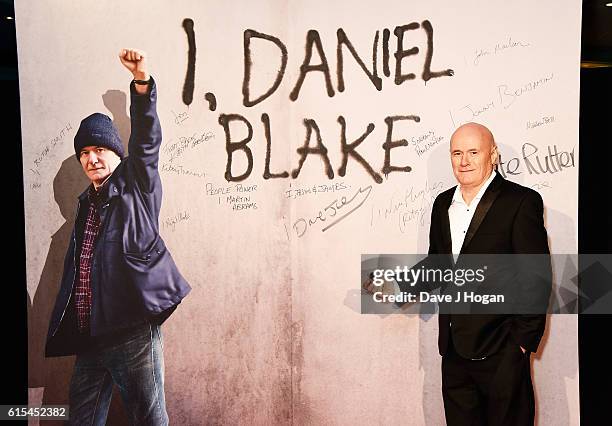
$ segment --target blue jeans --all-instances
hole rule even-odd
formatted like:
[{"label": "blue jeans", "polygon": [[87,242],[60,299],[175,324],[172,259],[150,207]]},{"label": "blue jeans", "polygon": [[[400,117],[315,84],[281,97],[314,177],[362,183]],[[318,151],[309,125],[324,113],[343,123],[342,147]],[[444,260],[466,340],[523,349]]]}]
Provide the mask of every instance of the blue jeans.
[{"label": "blue jeans", "polygon": [[128,412],[132,424],[141,425],[168,425],[168,418],[165,405],[164,386],[164,367],[162,338],[159,325],[147,324],[136,327],[109,341],[93,343],[87,350],[77,355],[69,393],[69,423],[76,425],[105,425],[112,395],[113,382],[118,386],[124,405]]}]

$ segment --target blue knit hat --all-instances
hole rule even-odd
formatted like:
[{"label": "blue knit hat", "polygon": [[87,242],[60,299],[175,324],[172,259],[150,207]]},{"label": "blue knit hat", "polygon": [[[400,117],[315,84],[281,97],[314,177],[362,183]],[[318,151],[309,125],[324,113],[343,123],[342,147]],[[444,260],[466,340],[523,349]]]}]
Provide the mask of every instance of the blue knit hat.
[{"label": "blue knit hat", "polygon": [[80,160],[80,153],[83,148],[87,146],[99,146],[107,148],[113,151],[123,160],[124,154],[124,148],[117,130],[112,121],[109,117],[101,113],[94,113],[82,120],[79,128],[74,138],[74,146],[77,159]]}]

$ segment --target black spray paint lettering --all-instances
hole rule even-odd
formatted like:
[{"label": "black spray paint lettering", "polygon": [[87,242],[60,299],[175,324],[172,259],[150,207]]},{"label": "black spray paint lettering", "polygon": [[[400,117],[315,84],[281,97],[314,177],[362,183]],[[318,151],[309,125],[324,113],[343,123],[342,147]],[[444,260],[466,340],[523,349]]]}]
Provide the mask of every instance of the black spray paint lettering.
[{"label": "black spray paint lettering", "polygon": [[[225,134],[227,159],[225,177],[227,181],[241,181],[249,177],[253,168],[253,155],[248,143],[253,139],[253,127],[247,118],[238,114],[221,114],[218,121],[223,127]],[[314,119],[304,119],[303,123],[306,129],[306,134],[304,144],[296,150],[299,155],[298,166],[290,173],[293,180],[298,177],[305,162],[309,155],[319,155],[323,161],[325,174],[330,179],[334,179],[334,172],[328,154],[328,150],[323,141],[319,127]],[[341,177],[345,176],[349,156],[364,168],[376,183],[382,183],[383,179],[372,167],[365,158],[356,151],[357,147],[371,134],[375,127],[374,123],[369,123],[364,134],[351,143],[347,143],[346,134],[347,125],[345,117],[339,116],[337,120],[341,127],[340,138],[340,150],[342,154],[342,161],[338,172]],[[415,122],[420,122],[420,117],[415,115],[389,116],[384,119],[387,128],[386,139],[382,146],[384,153],[384,164],[381,172],[386,175],[392,172],[411,172],[411,166],[391,166],[391,150],[400,147],[408,146],[408,141],[404,139],[394,140],[393,135],[394,122],[405,120],[411,120]],[[261,117],[264,129],[266,144],[266,156],[264,166],[264,179],[277,178],[288,178],[290,174],[286,171],[275,173],[270,172],[270,164],[272,156],[272,141],[269,114],[263,113]],[[232,167],[233,157],[236,151],[241,151],[246,155],[247,167],[243,173],[237,176],[233,176]],[[233,141],[232,136],[232,128],[231,123],[243,123],[246,128],[247,136],[239,141]],[[316,145],[311,147],[311,141],[314,132],[316,139]]]},{"label": "black spray paint lettering", "polygon": [[[313,154],[320,155],[325,165],[325,172],[329,179],[333,179],[334,175],[330,161],[327,155],[327,149],[322,142],[320,131],[316,122],[311,119],[304,119],[304,124],[306,127],[306,135],[304,145],[296,150],[300,156],[298,167],[292,171],[291,175],[294,179],[298,177],[301,169],[308,155]],[[313,149],[309,146],[313,128],[316,134],[317,145]]]},{"label": "black spray paint lettering", "polygon": [[402,70],[401,67],[403,59],[409,56],[419,54],[419,49],[415,46],[407,50],[404,50],[403,43],[404,33],[408,31],[419,29],[419,24],[415,22],[406,25],[395,27],[394,33],[397,39],[397,48],[394,54],[396,61],[395,72],[395,76],[394,80],[396,85],[400,85],[405,81],[415,79],[415,73],[402,74]]},{"label": "black spray paint lettering", "polygon": [[188,49],[188,61],[187,68],[183,90],[182,97],[184,104],[188,106],[192,103],[194,91],[195,72],[196,50],[196,46],[194,28],[194,20],[187,18],[183,20],[182,25],[187,35]]},{"label": "black spray paint lettering", "polygon": [[277,178],[285,178],[289,177],[289,173],[286,171],[279,173],[270,173],[271,149],[271,139],[270,120],[268,114],[262,113],[261,120],[264,126],[264,129],[266,141],[266,153],[264,173],[263,175],[264,179]]},{"label": "black spray paint lettering", "polygon": [[[188,49],[188,58],[187,69],[183,88],[182,99],[185,105],[189,106],[193,101],[195,82],[196,45],[194,27],[194,20],[187,18],[183,20],[182,25],[187,35]],[[216,110],[217,104],[215,95],[209,92],[205,94],[205,99],[209,105],[209,110],[214,111]]]},{"label": "black spray paint lettering", "polygon": [[341,177],[345,177],[349,155],[365,168],[366,170],[375,181],[377,183],[382,183],[382,177],[374,171],[367,161],[356,151],[356,147],[360,145],[370,133],[374,130],[375,126],[373,123],[369,123],[365,133],[352,143],[347,144],[346,137],[346,121],[344,117],[340,116],[337,119],[341,126],[341,149],[343,156],[341,165],[338,172]]},{"label": "black spray paint lettering", "polygon": [[209,104],[209,110],[211,111],[215,111],[217,106],[217,103],[215,95],[212,93],[209,92],[205,94],[205,99]]},{"label": "black spray paint lettering", "polygon": [[[228,181],[241,181],[247,178],[251,173],[253,166],[253,157],[251,149],[247,145],[252,138],[253,134],[253,130],[249,120],[238,114],[221,114],[218,119],[219,123],[223,126],[226,138],[226,150],[228,158],[226,166],[225,179]],[[244,152],[247,158],[247,170],[242,175],[236,176],[232,176],[232,162],[233,154],[235,150],[240,150]],[[230,122],[239,121],[245,124],[247,127],[248,134],[246,138],[237,142],[231,140]]]},{"label": "black spray paint lettering", "polygon": [[344,68],[343,51],[342,46],[346,45],[353,57],[378,91],[382,91],[382,79],[377,74],[377,50],[379,35],[379,31],[376,31],[373,45],[372,58],[372,71],[369,70],[358,54],[342,28],[337,30],[337,66],[338,88],[338,92],[343,92],[345,89],[343,73]]},{"label": "black spray paint lettering", "polygon": [[[242,89],[244,107],[251,107],[270,97],[279,87],[284,77],[288,59],[288,50],[285,44],[275,36],[249,29],[244,32],[244,73]],[[433,36],[433,26],[427,19],[420,24],[416,22],[395,27],[394,32],[396,39],[396,49],[393,55],[395,59],[394,83],[398,86],[408,80],[414,80],[417,76],[413,73],[402,73],[402,61],[409,56],[416,55],[421,51],[416,45],[408,49],[404,49],[404,33],[422,28],[425,33],[427,41],[425,52],[425,58],[421,78],[426,84],[429,79],[454,76],[454,72],[451,68],[436,72],[431,70],[434,49]],[[277,47],[281,56],[281,65],[272,84],[266,92],[253,99],[250,89],[253,63],[251,45],[253,39],[271,42]],[[322,73],[326,92],[328,97],[333,97],[335,93],[331,78],[331,72],[320,35],[316,30],[311,29],[307,32],[304,57],[298,78],[289,96],[290,100],[295,101],[299,98],[299,93],[308,74],[315,71]],[[382,91],[382,79],[378,74],[378,52],[380,30],[376,31],[373,38],[372,59],[372,70],[369,69],[351,42],[344,29],[340,28],[336,31],[337,91],[342,93],[345,89],[344,72],[344,49],[348,50],[353,58],[368,78],[376,90]],[[390,56],[389,46],[390,40],[390,29],[384,29],[382,40],[382,61],[383,75],[387,77],[391,75],[389,64]],[[318,62],[313,64],[313,47],[318,57]]]},{"label": "black spray paint lettering", "polygon": [[[286,46],[276,37],[255,31],[247,28],[244,32],[243,42],[244,44],[244,75],[242,88],[243,100],[244,106],[249,107],[253,106],[261,102],[271,95],[279,87],[284,75],[288,58],[288,54]],[[272,42],[280,49],[281,57],[281,66],[271,87],[263,94],[254,100],[250,100],[250,95],[249,86],[251,78],[252,59],[251,58],[251,39],[254,38],[265,40]]]},{"label": "black spray paint lettering", "polygon": [[451,69],[447,69],[442,71],[431,71],[431,65],[433,54],[433,27],[429,21],[427,19],[421,23],[427,35],[427,50],[425,62],[423,71],[422,75],[422,79],[426,82],[433,78],[437,78],[445,76],[453,76],[455,72]]},{"label": "black spray paint lettering", "polygon": [[[288,60],[288,50],[280,39],[271,35],[249,29],[244,32],[243,44],[244,50],[244,73],[242,85],[243,103],[245,107],[252,107],[270,97],[277,90],[284,78]],[[220,114],[218,121],[225,133],[227,160],[225,178],[229,181],[241,181],[249,177],[253,168],[253,154],[248,145],[253,137],[253,128],[249,120],[239,114]],[[265,112],[261,116],[266,144],[266,154],[263,179],[298,177],[309,154],[319,155],[324,162],[324,172],[330,180],[335,177],[317,122],[312,119],[303,119],[306,135],[304,145],[296,150],[299,155],[298,167],[291,171],[271,172],[272,144],[270,117]],[[427,45],[421,78],[426,82],[433,78],[453,75],[453,70],[431,71],[433,52],[433,27],[427,19],[420,24],[415,22],[394,28],[396,39],[394,83],[399,85],[416,77],[414,73],[402,74],[402,60],[409,56],[419,54],[419,48],[415,46],[404,50],[404,34],[422,27],[427,39]],[[253,64],[251,46],[252,39],[271,42],[278,48],[281,58],[281,64],[271,85],[266,92],[253,99],[250,90]],[[309,30],[306,37],[305,54],[296,83],[289,97],[295,102],[308,73],[316,71],[323,73],[327,95],[331,98],[335,94],[331,79],[331,72],[319,33],[315,30]],[[347,49],[377,91],[382,91],[382,79],[378,74],[378,50],[380,31],[375,31],[372,47],[372,69],[368,68],[343,29],[339,28],[336,33],[337,39],[336,51],[338,92],[345,91],[344,73],[344,54]],[[376,183],[382,183],[382,178],[356,149],[371,134],[375,127],[373,123],[368,124],[365,132],[351,143],[347,142],[347,123],[343,116],[338,116],[338,122],[341,126],[340,147],[342,159],[338,174],[345,177],[349,156],[361,165]],[[418,115],[398,115],[386,117],[387,135],[382,147],[384,151],[384,164],[381,171],[384,175],[394,172],[410,172],[412,167],[391,165],[390,150],[409,145],[405,139],[393,140],[393,126],[396,121],[405,120],[421,121]],[[183,101],[188,105],[193,101],[196,51],[193,19],[184,19],[183,26],[186,31],[189,45],[187,70],[183,92]],[[385,77],[391,77],[389,46],[391,34],[390,29],[383,29],[382,46],[382,72]],[[232,160],[237,151],[242,151],[246,157],[247,163],[246,170],[235,177],[232,170]],[[246,127],[247,136],[239,141],[232,140],[232,127]],[[218,101],[211,92],[204,95],[211,111],[216,111]],[[321,62],[312,65],[313,47]],[[314,131],[317,144],[312,148],[309,143]]]},{"label": "black spray paint lettering", "polygon": [[390,30],[388,29],[384,29],[383,32],[383,74],[387,77],[391,76],[390,72],[389,63],[389,46]]},{"label": "black spray paint lettering", "polygon": [[[300,74],[297,82],[294,88],[291,92],[289,98],[293,101],[297,100],[302,85],[308,72],[317,71],[323,72],[328,96],[333,98],[334,92],[331,81],[329,66],[323,50],[322,43],[319,35],[316,30],[309,30],[307,34],[306,51],[303,64],[300,67]],[[310,62],[312,55],[312,49],[313,45],[317,48],[317,52],[321,60],[321,64],[315,65],[311,65]]]},{"label": "black spray paint lettering", "polygon": [[400,167],[391,165],[391,159],[390,157],[391,149],[403,146],[408,146],[408,140],[402,139],[395,141],[392,139],[393,135],[393,126],[396,121],[405,120],[413,120],[416,122],[420,122],[420,117],[413,115],[408,116],[394,116],[385,118],[385,122],[387,125],[387,135],[386,140],[383,146],[385,153],[384,165],[382,170],[383,174],[387,175],[394,171],[398,171],[407,172],[411,171],[411,167],[409,166]]}]

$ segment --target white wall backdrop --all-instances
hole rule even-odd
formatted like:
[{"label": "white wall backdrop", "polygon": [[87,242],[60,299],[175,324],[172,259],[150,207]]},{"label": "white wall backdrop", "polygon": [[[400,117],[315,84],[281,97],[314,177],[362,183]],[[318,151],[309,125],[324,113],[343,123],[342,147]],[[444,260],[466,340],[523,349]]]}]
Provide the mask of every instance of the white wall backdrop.
[{"label": "white wall backdrop", "polygon": [[[165,198],[160,219],[161,233],[193,291],[164,326],[167,401],[171,420],[177,424],[380,424],[443,425],[436,317],[360,315],[359,311],[360,253],[426,252],[431,206],[436,195],[454,184],[448,153],[449,134],[462,122],[477,121],[491,128],[501,151],[500,171],[506,178],[539,191],[544,198],[551,250],[556,253],[577,252],[578,113],[581,3],[577,0],[543,1],[297,1],[202,1],[164,2],[16,1],[24,164],[30,345],[30,385],[33,397],[48,403],[65,403],[73,358],[43,359],[43,349],[47,325],[58,287],[78,194],[88,185],[73,152],[73,139],[81,119],[97,110],[111,116],[126,142],[129,135],[129,75],[116,56],[123,46],[146,50],[150,71],[158,85],[158,109],[164,134],[160,163]],[[551,316],[542,348],[532,363],[539,425],[578,425],[578,388],[577,317]],[[251,125],[252,172],[241,181],[226,181],[228,158],[223,118],[232,113],[245,118],[229,122],[229,140],[237,143],[248,136],[246,121]],[[351,156],[342,174],[342,120],[348,144],[370,131],[356,150],[372,169],[372,174]],[[276,91],[251,107],[244,104],[243,86],[247,86],[252,102],[272,86],[282,66],[280,43],[287,49],[287,63]],[[312,133],[309,148],[317,147],[317,132],[327,150],[329,170],[322,155],[310,153],[294,179],[309,128]],[[387,135],[408,144],[389,149],[390,165],[411,169],[383,174]],[[232,153],[231,175],[237,177],[248,171],[247,155],[240,149]],[[245,34],[250,34],[251,81],[245,83]],[[264,179],[267,153],[266,122],[269,126],[269,172],[290,176]],[[377,84],[368,77],[342,40],[348,39]],[[186,19],[192,20],[195,55],[190,61]],[[299,85],[301,65],[312,65]],[[278,44],[262,38],[258,33],[276,37]],[[120,423],[119,408],[110,413]],[[428,71],[446,74],[428,78]]]}]

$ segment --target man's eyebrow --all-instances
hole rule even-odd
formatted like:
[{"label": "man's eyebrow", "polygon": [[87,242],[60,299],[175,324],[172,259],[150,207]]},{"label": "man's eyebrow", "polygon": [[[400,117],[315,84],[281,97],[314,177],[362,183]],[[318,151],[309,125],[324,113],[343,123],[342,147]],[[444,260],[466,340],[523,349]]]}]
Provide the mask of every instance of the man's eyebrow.
[{"label": "man's eyebrow", "polygon": [[449,152],[453,153],[462,152],[479,151],[479,149],[477,148],[469,148],[463,151],[459,149],[454,149]]}]

